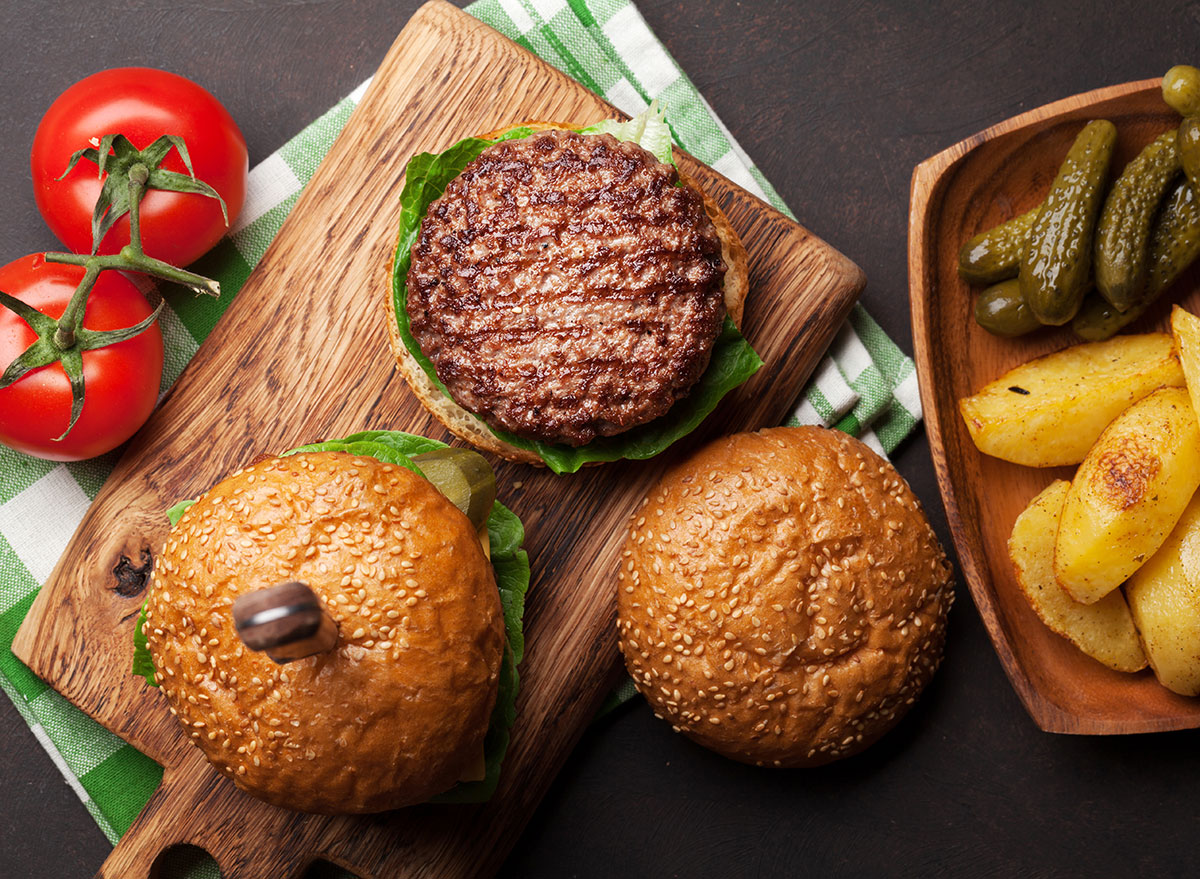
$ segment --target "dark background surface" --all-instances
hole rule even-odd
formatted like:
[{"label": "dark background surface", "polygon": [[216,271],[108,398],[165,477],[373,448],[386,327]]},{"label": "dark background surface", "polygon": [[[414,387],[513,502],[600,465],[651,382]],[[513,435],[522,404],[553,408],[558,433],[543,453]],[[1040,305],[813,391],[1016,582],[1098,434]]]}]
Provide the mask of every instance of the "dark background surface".
[{"label": "dark background surface", "polygon": [[[585,736],[515,847],[503,877],[920,875],[925,876],[1192,875],[1199,820],[1200,733],[1114,738],[1063,737],[1038,732],[1007,683],[964,585],[960,587],[943,669],[916,708],[894,732],[861,757],[814,771],[768,772],[724,761],[672,733],[640,700],[597,723]],[[1200,3],[1126,2],[1030,4],[1022,2],[733,2],[729,0],[640,0],[642,14],[804,224],[854,259],[870,278],[862,302],[907,352],[911,353],[906,272],[908,192],[913,165],[994,122],[1061,97],[1118,82],[1161,75],[1174,62],[1199,63]],[[28,150],[39,116],[64,87],[99,68],[136,64],[163,67],[200,81],[226,104],[245,132],[253,164],[265,157],[371,73],[418,3],[413,0],[233,0],[227,3],[118,0],[109,4],[4,2],[0,31],[0,206],[0,260],[57,246],[37,214],[28,177]],[[8,701],[0,698],[3,794],[0,800],[0,877],[91,875],[110,847]],[[895,462],[925,503],[943,542],[951,549],[924,436],[916,436],[895,455]]]}]

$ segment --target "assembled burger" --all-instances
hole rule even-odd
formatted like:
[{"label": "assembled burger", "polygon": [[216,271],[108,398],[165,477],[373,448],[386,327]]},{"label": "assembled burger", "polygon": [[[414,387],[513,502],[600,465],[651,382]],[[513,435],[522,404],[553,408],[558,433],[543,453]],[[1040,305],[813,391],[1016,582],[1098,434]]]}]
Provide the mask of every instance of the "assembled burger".
[{"label": "assembled burger", "polygon": [[462,141],[440,155],[420,154],[408,164],[398,247],[394,262],[390,330],[400,369],[421,401],[451,431],[476,446],[508,458],[571,472],[586,463],[654,455],[696,426],[726,392],[742,382],[762,364],[737,330],[748,286],[745,250],[720,208],[674,167],[669,129],[654,107],[633,121],[580,128],[534,121]]},{"label": "assembled burger", "polygon": [[[157,557],[137,636],[134,670],[158,685],[186,732],[215,767],[245,791],[277,805],[317,813],[376,812],[439,798],[455,801],[483,801],[494,788],[511,726],[521,648],[520,617],[529,576],[519,520],[494,500],[494,479],[479,455],[406,434],[373,432],[259,461],[224,480],[197,499],[174,508],[175,523]],[[421,473],[422,462],[448,490],[454,501]]]}]

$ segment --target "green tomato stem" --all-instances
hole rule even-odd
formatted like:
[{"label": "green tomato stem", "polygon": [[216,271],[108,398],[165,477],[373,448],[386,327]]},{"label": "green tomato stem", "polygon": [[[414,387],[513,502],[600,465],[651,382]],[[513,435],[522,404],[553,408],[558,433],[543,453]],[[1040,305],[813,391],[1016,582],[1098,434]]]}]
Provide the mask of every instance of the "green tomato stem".
[{"label": "green tomato stem", "polygon": [[144,187],[149,175],[149,170],[144,164],[138,162],[131,166],[128,173],[129,187],[129,208],[130,242],[129,246],[139,257],[143,252],[140,233],[140,202],[144,194]]},{"label": "green tomato stem", "polygon": [[189,287],[197,292],[216,296],[220,296],[220,285],[216,281],[137,252],[127,245],[120,253],[112,255],[85,255],[66,252],[47,252],[44,256],[47,262],[77,265],[87,268],[94,265],[100,270],[112,269],[139,272]]},{"label": "green tomato stem", "polygon": [[199,293],[205,293],[216,297],[220,295],[220,286],[217,281],[177,267],[139,252],[131,252],[132,245],[123,248],[119,256],[120,264],[112,267],[136,271],[188,287]]},{"label": "green tomato stem", "polygon": [[106,256],[79,254],[68,252],[48,252],[43,255],[47,262],[67,264],[79,266],[86,268],[91,265],[95,265],[102,269],[121,268],[124,262],[119,255]]},{"label": "green tomato stem", "polygon": [[58,323],[52,342],[59,351],[66,351],[74,347],[77,331],[81,328],[85,312],[87,299],[103,267],[93,264],[85,264],[85,273],[71,298]]}]

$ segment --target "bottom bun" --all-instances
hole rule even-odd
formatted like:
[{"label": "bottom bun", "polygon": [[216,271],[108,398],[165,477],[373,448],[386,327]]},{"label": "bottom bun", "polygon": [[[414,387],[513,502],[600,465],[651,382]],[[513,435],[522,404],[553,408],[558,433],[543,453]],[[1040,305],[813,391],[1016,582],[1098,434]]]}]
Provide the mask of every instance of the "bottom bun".
[{"label": "bottom bun", "polygon": [[660,717],[697,742],[731,758],[756,765],[794,767],[820,765],[863,750],[894,725],[924,689],[941,660],[946,615],[953,599],[951,570],[914,494],[893,467],[852,436],[821,428],[779,428],[721,438],[666,474],[632,518],[619,577],[618,627],[622,654],[636,685]]}]

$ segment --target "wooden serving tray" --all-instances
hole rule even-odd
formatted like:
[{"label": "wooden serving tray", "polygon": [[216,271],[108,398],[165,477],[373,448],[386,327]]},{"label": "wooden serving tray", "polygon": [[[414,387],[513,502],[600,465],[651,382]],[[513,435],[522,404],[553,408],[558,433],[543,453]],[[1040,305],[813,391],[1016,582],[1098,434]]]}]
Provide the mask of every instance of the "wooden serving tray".
[{"label": "wooden serving tray", "polygon": [[371,817],[311,816],[271,807],[243,794],[209,768],[169,715],[162,696],[129,673],[132,627],[143,596],[119,587],[113,570],[126,558],[138,564],[162,544],[169,504],[195,494],[260,455],[372,427],[447,437],[414,398],[394,367],[384,322],[405,162],[416,152],[442,149],[465,136],[529,118],[585,123],[617,113],[611,106],[476,20],[439,0],[422,7],[399,36],[349,121],[259,265],[157,412],[125,452],[33,606],[13,646],[17,655],[84,711],[164,765],[163,784],[100,870],[99,877],[145,878],[163,849],[178,843],[199,844],[215,857],[226,879],[297,876],[313,858],[328,859],[364,876],[457,877],[490,875],[500,864],[619,672],[615,625],[615,572],[627,517],[665,466],[706,435],[780,423],[865,282],[860,270],[831,247],[690,157],[679,154],[680,167],[720,202],[748,248],[751,282],[744,329],[767,366],[723,403],[697,435],[648,463],[619,462],[561,478],[541,469],[501,462],[497,472],[500,497],[523,518],[533,567],[517,723],[497,795],[481,807],[423,806]]},{"label": "wooden serving tray", "polygon": [[[928,435],[941,493],[965,578],[1010,681],[1033,719],[1043,730],[1062,733],[1103,734],[1152,732],[1200,726],[1200,700],[1178,696],[1160,686],[1148,670],[1135,675],[1115,672],[1088,657],[1045,627],[1033,612],[1015,580],[1006,545],[1014,521],[1031,499],[1055,478],[1071,479],[1075,468],[1032,469],[989,457],[976,450],[957,408],[957,402],[1020,363],[1079,342],[1069,328],[1045,329],[1017,339],[998,338],[981,329],[973,319],[974,298],[981,288],[969,286],[957,276],[957,254],[962,244],[976,233],[1035,206],[1043,198],[1078,131],[1091,119],[1106,118],[1117,126],[1118,141],[1111,167],[1115,176],[1151,140],[1181,120],[1162,100],[1159,78],[1125,84],[1070,97],[1007,120],[923,162],[913,173],[909,247],[911,309],[915,354]],[[1195,269],[1185,274],[1145,316],[1122,332],[1168,331],[1170,303],[1179,301],[1193,310],[1200,306]]]}]

